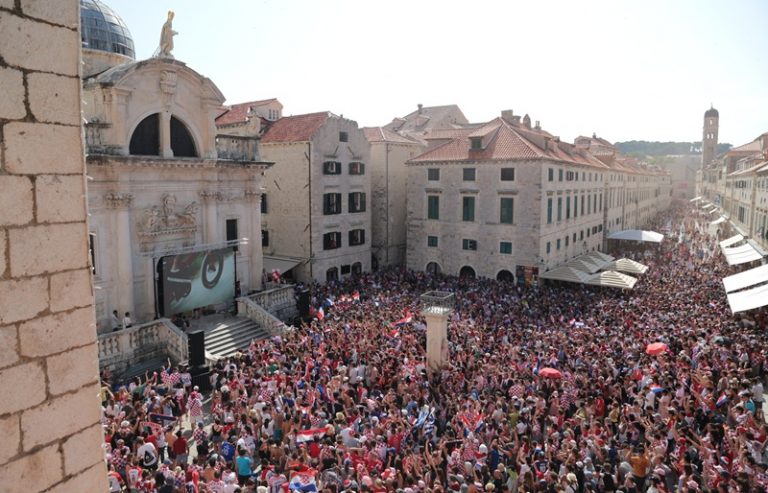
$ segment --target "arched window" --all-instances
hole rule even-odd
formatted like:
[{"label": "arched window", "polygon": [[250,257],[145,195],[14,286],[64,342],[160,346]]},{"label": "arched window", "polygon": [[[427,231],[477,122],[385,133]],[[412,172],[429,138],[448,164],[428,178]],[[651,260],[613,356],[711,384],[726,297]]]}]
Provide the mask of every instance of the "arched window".
[{"label": "arched window", "polygon": [[514,283],[514,276],[510,271],[506,270],[502,270],[500,271],[499,271],[496,277],[497,281],[505,282]]},{"label": "arched window", "polygon": [[360,275],[362,272],[362,264],[359,262],[354,262],[351,267],[351,271],[353,275]]},{"label": "arched window", "polygon": [[467,278],[474,279],[476,276],[475,271],[472,267],[468,266],[464,266],[460,269],[459,276],[461,278]]},{"label": "arched window", "polygon": [[197,153],[194,140],[186,126],[178,119],[174,116],[171,116],[170,127],[171,143],[171,147],[174,157],[197,157]]},{"label": "arched window", "polygon": [[159,116],[157,113],[148,116],[141,121],[134,131],[131,137],[129,147],[129,154],[134,155],[151,155],[156,156],[160,154],[159,135]]},{"label": "arched window", "polygon": [[442,273],[441,272],[441,268],[439,264],[435,262],[429,262],[426,266],[426,272],[433,275]]},{"label": "arched window", "polygon": [[326,282],[330,282],[338,280],[339,276],[339,271],[337,267],[331,267],[333,268],[329,268],[326,272]]}]

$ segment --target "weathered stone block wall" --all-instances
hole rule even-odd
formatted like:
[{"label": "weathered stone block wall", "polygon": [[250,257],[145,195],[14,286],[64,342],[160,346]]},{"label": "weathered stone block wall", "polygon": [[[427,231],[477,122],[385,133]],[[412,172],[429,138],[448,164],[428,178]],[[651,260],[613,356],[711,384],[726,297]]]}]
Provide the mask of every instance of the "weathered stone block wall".
[{"label": "weathered stone block wall", "polygon": [[0,436],[4,437],[0,455],[0,489],[4,492],[37,492],[106,491],[106,474],[101,443],[97,349],[88,254],[83,143],[80,122],[79,44],[79,2],[75,0],[0,0],[0,189],[0,397]]}]

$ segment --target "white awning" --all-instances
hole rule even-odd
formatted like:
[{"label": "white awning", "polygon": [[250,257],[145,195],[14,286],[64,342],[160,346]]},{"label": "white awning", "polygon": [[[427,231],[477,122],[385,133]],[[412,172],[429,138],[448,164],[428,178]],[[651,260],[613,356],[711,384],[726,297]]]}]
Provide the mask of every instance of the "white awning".
[{"label": "white awning", "polygon": [[263,268],[268,274],[276,270],[283,275],[301,262],[298,260],[288,258],[264,256],[263,259]]},{"label": "white awning", "polygon": [[643,274],[648,270],[648,266],[627,258],[623,258],[608,264],[606,268],[608,270],[624,272],[632,274]]},{"label": "white awning", "polygon": [[723,253],[727,256],[738,255],[749,252],[753,251],[755,249],[751,245],[747,244],[737,246],[733,247],[722,248]]},{"label": "white awning", "polygon": [[763,256],[749,244],[745,244],[743,245],[731,248],[723,248],[722,250],[726,258],[727,263],[732,266],[741,264],[761,259]]},{"label": "white awning", "polygon": [[601,252],[597,251],[593,251],[583,255],[583,257],[593,259],[593,263],[597,263],[594,260],[599,260],[605,262],[612,262],[616,259],[614,257],[608,254]]},{"label": "white awning", "polygon": [[694,198],[689,200],[689,202],[694,202],[702,200],[702,197],[700,196],[698,196]]},{"label": "white awning", "polygon": [[759,284],[768,281],[768,264],[766,264],[746,271],[723,278],[723,282],[726,293],[728,293]]},{"label": "white awning", "polygon": [[744,236],[740,234],[736,234],[736,235],[729,238],[720,242],[719,244],[721,248],[725,248],[735,244],[743,240]]},{"label": "white awning", "polygon": [[610,234],[607,239],[624,240],[629,240],[660,243],[663,239],[664,235],[660,233],[652,231],[634,230],[625,230]]},{"label": "white awning", "polygon": [[719,218],[715,220],[710,222],[711,225],[717,225],[722,223],[726,221],[726,219],[722,216],[719,217]]},{"label": "white awning", "polygon": [[594,263],[583,255],[579,257],[570,261],[563,266],[577,269],[590,274],[597,272],[601,266]]},{"label": "white awning", "polygon": [[581,270],[569,267],[559,267],[549,271],[545,272],[539,275],[539,278],[545,279],[579,283],[583,283],[589,276],[588,274]]},{"label": "white awning", "polygon": [[753,309],[768,305],[768,285],[763,285],[758,287],[736,293],[728,294],[727,298],[731,309],[734,314],[736,313]]},{"label": "white awning", "polygon": [[716,205],[712,203],[709,203],[705,205],[704,204],[703,208],[706,209],[714,207],[716,207]]},{"label": "white awning", "polygon": [[591,285],[595,285],[603,287],[613,287],[623,289],[632,289],[637,281],[637,278],[613,271],[606,271],[591,275],[584,283]]},{"label": "white awning", "polygon": [[717,210],[719,209],[715,208],[709,211],[706,212],[709,214],[715,214],[720,212]]},{"label": "white awning", "polygon": [[729,266],[738,265],[762,259],[762,255],[755,251],[751,252],[748,252],[744,254],[725,258]]}]

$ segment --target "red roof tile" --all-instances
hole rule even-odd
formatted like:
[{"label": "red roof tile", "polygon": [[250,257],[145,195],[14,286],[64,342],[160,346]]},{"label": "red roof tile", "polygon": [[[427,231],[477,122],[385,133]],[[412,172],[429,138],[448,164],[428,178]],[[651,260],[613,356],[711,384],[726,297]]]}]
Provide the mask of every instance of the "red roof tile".
[{"label": "red roof tile", "polygon": [[[547,132],[515,126],[501,118],[497,118],[476,129],[463,133],[409,161],[411,163],[446,162],[479,161],[501,161],[547,159],[603,168],[606,166],[593,156],[569,144],[556,140]],[[470,137],[483,137],[482,149],[471,149]]]},{"label": "red roof tile", "polygon": [[311,140],[316,131],[323,125],[332,114],[328,112],[318,112],[309,114],[285,117],[278,120],[270,127],[261,139],[261,143],[280,142],[302,142]]},{"label": "red roof tile", "polygon": [[247,116],[250,108],[265,105],[276,101],[276,98],[247,102],[232,105],[228,107],[226,111],[217,117],[215,121],[216,125],[226,125],[238,123],[243,123],[247,121]]}]

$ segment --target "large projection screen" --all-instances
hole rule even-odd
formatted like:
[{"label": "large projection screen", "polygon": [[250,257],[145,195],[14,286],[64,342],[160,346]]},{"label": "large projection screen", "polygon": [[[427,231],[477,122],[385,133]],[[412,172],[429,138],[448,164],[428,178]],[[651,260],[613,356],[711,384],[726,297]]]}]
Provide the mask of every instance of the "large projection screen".
[{"label": "large projection screen", "polygon": [[224,248],[192,253],[167,256],[160,259],[159,268],[161,293],[159,293],[158,299],[162,315],[167,317],[177,313],[189,311],[205,306],[232,301],[235,295],[235,256],[232,248]]}]

